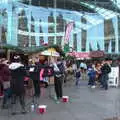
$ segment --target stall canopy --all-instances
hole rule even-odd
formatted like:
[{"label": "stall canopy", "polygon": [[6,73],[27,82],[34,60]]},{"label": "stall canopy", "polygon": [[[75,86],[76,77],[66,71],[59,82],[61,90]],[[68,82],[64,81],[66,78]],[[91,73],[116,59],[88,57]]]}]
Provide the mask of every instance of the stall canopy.
[{"label": "stall canopy", "polygon": [[92,51],[90,52],[72,52],[68,53],[68,55],[73,56],[77,59],[84,59],[97,58],[104,57],[105,55],[103,51]]},{"label": "stall canopy", "polygon": [[58,57],[61,55],[54,49],[56,48],[49,48],[46,50],[41,52],[41,55],[49,56],[53,56]]},{"label": "stall canopy", "polygon": [[59,46],[55,45],[45,45],[38,47],[26,47],[28,48],[24,47],[20,47],[6,44],[1,46],[0,45],[0,50],[10,50],[15,52],[29,55],[32,54],[36,53],[41,52],[42,55],[45,55],[52,56],[50,55],[55,56],[61,56],[59,55],[64,56],[65,56],[65,54]]},{"label": "stall canopy", "polygon": [[52,56],[50,55],[55,56],[65,56],[65,54],[59,46],[55,45],[49,45],[51,46],[46,46],[36,47],[32,48],[34,47],[30,48],[25,48],[23,49],[24,53],[30,55],[30,54],[39,53],[41,52],[41,55]]}]

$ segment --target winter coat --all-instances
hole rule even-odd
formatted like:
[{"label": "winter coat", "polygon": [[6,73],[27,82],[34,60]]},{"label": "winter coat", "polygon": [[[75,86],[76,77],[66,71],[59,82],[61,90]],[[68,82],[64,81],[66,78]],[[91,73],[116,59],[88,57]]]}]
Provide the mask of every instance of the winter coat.
[{"label": "winter coat", "polygon": [[57,65],[60,71],[60,74],[64,74],[65,72],[65,68],[63,62],[58,62]]},{"label": "winter coat", "polygon": [[111,72],[111,68],[108,64],[104,64],[101,68],[101,73],[103,74],[107,74]]},{"label": "winter coat", "polygon": [[59,76],[59,77],[63,75],[65,72],[65,68],[63,63],[61,62],[56,63],[58,64],[54,63],[53,65],[54,73],[55,76]]},{"label": "winter coat", "polygon": [[[29,68],[29,75],[32,80],[36,80],[37,81],[42,80],[44,79],[42,78],[47,76],[47,66],[43,65],[30,65]],[[33,69],[33,71],[30,71],[30,69]]]},{"label": "winter coat", "polygon": [[38,66],[36,65],[29,65],[28,68],[29,73],[29,77],[33,80],[34,80],[38,81],[39,79],[39,73]]},{"label": "winter coat", "polygon": [[19,63],[13,63],[11,64],[10,64],[9,68],[11,72],[11,87],[12,93],[19,96],[19,95],[23,95],[25,93],[24,86],[24,78],[26,75],[26,71],[24,65],[23,65]]},{"label": "winter coat", "polygon": [[91,78],[95,78],[96,76],[96,71],[92,69],[88,71],[88,76]]},{"label": "winter coat", "polygon": [[2,83],[6,81],[10,81],[10,76],[11,78],[10,74],[10,71],[7,65],[3,64],[0,64],[0,82]]}]

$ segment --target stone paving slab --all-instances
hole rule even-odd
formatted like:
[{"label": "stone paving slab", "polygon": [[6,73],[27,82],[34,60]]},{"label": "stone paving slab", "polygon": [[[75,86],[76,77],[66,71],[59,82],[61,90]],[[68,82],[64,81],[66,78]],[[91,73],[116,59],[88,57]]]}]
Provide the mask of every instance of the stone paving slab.
[{"label": "stone paving slab", "polygon": [[[109,90],[107,91],[97,88],[93,89],[88,88],[87,83],[86,81],[81,81],[81,85],[80,88],[76,88],[73,84],[69,86],[64,87],[64,95],[68,95],[70,98],[70,102],[68,103],[64,103],[56,104],[49,96],[49,89],[45,89],[44,93],[39,100],[39,104],[43,104],[47,105],[47,112],[43,115],[37,114],[35,110],[35,112],[30,112],[30,107],[29,104],[27,108],[29,111],[27,114],[23,115],[19,114],[14,116],[11,115],[11,110],[4,110],[0,109],[0,120],[112,120],[113,117],[116,116],[120,116],[120,89],[118,88],[109,88]],[[54,89],[55,88],[51,87],[51,95],[54,95]],[[31,102],[31,98],[30,98],[26,100],[28,101],[26,102]],[[114,118],[113,120],[120,120]],[[19,111],[19,106],[18,109]]]}]

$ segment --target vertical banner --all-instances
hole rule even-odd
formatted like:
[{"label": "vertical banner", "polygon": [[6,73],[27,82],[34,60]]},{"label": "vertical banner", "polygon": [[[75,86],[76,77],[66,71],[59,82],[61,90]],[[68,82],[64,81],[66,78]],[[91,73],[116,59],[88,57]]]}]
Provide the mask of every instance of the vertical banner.
[{"label": "vertical banner", "polygon": [[73,28],[74,22],[69,22],[71,23],[68,23],[65,34],[64,40],[64,44],[68,44],[70,36],[70,34]]},{"label": "vertical banner", "polygon": [[64,38],[64,52],[69,52],[69,44],[70,34],[73,28],[74,22],[71,22],[67,24],[67,26]]}]

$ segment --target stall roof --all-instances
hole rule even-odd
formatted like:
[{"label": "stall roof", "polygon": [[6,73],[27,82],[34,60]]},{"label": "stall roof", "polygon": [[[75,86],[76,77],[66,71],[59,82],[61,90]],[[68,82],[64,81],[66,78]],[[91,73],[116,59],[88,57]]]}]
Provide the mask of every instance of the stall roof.
[{"label": "stall roof", "polygon": [[48,45],[50,46],[47,45],[45,46],[36,47],[22,48],[22,49],[24,53],[29,55],[30,54],[41,52],[46,50],[50,48],[54,48],[58,53],[60,53],[61,56],[65,56],[64,52],[62,50],[59,46],[55,45]]},{"label": "stall roof", "polygon": [[58,45],[48,45],[50,46],[46,45],[45,45],[37,47],[29,47],[25,48],[12,45],[8,44],[4,44],[6,45],[2,45],[1,44],[0,49],[5,49],[14,51],[25,54],[29,55],[30,54],[41,52],[46,50],[50,48],[54,48],[58,53],[60,53],[61,56],[65,56],[65,54],[62,50]]}]

